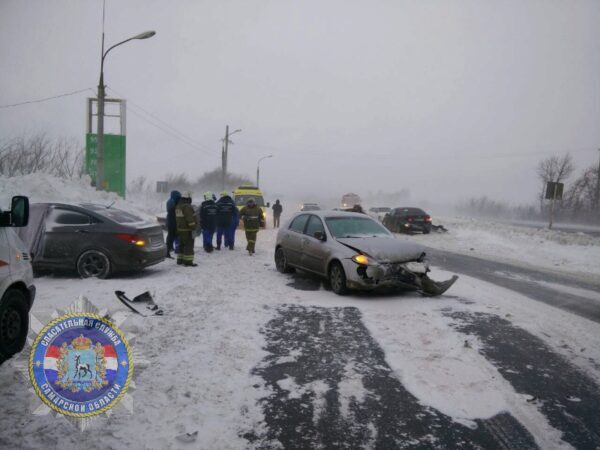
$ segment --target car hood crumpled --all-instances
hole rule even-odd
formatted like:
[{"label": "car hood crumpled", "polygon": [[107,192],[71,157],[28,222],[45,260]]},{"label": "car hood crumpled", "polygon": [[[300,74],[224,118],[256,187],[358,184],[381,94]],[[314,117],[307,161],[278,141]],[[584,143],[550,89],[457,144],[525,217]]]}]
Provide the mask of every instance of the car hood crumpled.
[{"label": "car hood crumpled", "polygon": [[424,252],[424,247],[415,243],[384,237],[365,237],[363,238],[338,238],[337,241],[359,252],[375,258],[378,262],[385,263],[396,263],[418,260]]}]

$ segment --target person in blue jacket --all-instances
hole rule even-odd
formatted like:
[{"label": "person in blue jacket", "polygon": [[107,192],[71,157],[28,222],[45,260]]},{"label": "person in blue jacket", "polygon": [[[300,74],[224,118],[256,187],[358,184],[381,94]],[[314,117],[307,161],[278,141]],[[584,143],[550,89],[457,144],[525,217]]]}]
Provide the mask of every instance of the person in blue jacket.
[{"label": "person in blue jacket", "polygon": [[217,202],[217,228],[216,249],[219,250],[221,249],[222,238],[224,237],[224,245],[233,251],[234,246],[234,238],[239,219],[238,216],[238,210],[233,200],[227,191],[223,191],[220,198]]},{"label": "person in blue jacket", "polygon": [[181,197],[181,193],[176,190],[171,191],[169,200],[166,202],[167,218],[167,254],[167,258],[173,258],[171,255],[171,251],[174,251],[174,242],[177,236],[177,227],[176,223],[175,210],[177,203]]},{"label": "person in blue jacket", "polygon": [[214,196],[212,192],[204,192],[204,200],[201,205],[200,210],[201,223],[203,240],[203,246],[205,251],[209,253],[214,250],[213,243],[213,238],[217,225],[217,206],[214,200]]}]

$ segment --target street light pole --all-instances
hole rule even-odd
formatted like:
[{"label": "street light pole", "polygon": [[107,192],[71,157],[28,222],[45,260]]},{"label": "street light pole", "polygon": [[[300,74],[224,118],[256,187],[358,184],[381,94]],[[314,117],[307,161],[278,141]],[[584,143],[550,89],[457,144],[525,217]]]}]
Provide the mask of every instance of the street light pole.
[{"label": "street light pole", "polygon": [[226,125],[226,134],[223,140],[222,153],[222,189],[224,192],[225,188],[226,181],[228,153],[229,136],[242,131],[241,129],[237,129],[231,133],[229,133],[229,127],[230,126]]},{"label": "street light pole", "polygon": [[102,190],[105,188],[104,171],[104,159],[105,154],[104,149],[104,115],[105,89],[103,72],[104,60],[109,52],[116,47],[132,40],[141,39],[147,39],[155,35],[156,31],[147,31],[120,42],[112,46],[104,53],[104,31],[102,35],[102,50],[100,74],[97,98],[97,134],[96,157],[96,190]]},{"label": "street light pole", "polygon": [[[596,184],[596,190],[594,198],[594,208],[598,214],[599,219],[600,217],[600,154],[599,156],[599,162],[597,175]],[[599,153],[600,153],[600,149],[598,149]]]},{"label": "street light pole", "polygon": [[262,157],[258,160],[257,165],[256,184],[257,188],[259,188],[259,182],[260,166],[260,162],[265,159],[274,157],[272,156],[274,155],[270,155]]}]

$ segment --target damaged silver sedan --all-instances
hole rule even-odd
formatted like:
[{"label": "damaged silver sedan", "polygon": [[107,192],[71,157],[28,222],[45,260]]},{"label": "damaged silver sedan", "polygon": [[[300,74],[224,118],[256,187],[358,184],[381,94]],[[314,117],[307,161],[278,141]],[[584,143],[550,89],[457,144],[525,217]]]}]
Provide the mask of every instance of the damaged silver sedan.
[{"label": "damaged silver sedan", "polygon": [[328,279],[334,292],[340,295],[347,293],[350,289],[367,290],[389,288],[420,291],[424,295],[434,296],[440,295],[450,288],[458,277],[454,275],[451,279],[441,282],[433,281],[428,275],[429,267],[423,247],[413,243],[399,240],[379,223],[364,214],[336,211],[313,211],[297,214],[278,232],[275,251],[275,261],[277,270],[282,273],[289,273],[299,269],[317,274]]}]

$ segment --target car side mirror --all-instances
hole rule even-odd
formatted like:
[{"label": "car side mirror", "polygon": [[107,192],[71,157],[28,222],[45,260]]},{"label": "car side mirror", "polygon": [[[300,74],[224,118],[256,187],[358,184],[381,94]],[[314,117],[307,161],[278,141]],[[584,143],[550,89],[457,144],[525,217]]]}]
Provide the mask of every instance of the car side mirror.
[{"label": "car side mirror", "polygon": [[29,214],[29,201],[27,197],[23,196],[16,196],[12,198],[11,206],[11,210],[0,213],[0,226],[23,227],[28,224]]},{"label": "car side mirror", "polygon": [[315,231],[313,235],[315,239],[322,241],[326,241],[326,236],[324,232],[322,231]]}]

